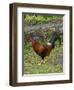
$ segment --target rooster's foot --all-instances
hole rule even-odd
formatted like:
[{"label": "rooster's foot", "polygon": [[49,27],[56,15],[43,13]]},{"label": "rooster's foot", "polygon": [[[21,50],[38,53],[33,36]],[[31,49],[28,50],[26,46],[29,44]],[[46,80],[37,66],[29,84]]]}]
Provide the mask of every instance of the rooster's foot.
[{"label": "rooster's foot", "polygon": [[38,65],[41,65],[41,63],[38,63]]}]

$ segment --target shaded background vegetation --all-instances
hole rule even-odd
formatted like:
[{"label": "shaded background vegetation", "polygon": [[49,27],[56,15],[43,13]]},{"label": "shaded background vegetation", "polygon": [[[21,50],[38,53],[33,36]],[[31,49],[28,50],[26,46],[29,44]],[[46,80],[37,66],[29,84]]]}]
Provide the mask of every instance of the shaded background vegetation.
[{"label": "shaded background vegetation", "polygon": [[[42,60],[41,57],[38,56],[34,51],[32,47],[32,43],[30,41],[30,35],[31,35],[41,43],[43,44],[47,44],[48,40],[49,41],[51,33],[53,29],[57,29],[55,27],[46,29],[44,30],[40,28],[41,29],[35,30],[30,30],[29,32],[25,30],[25,27],[24,28],[24,74],[41,74],[46,73],[44,74],[49,73],[58,73],[63,72],[63,33],[60,33],[61,40],[62,42],[61,46],[59,46],[59,42],[57,40],[55,45],[55,47],[50,54],[50,55],[45,58],[46,62],[45,64],[39,65],[38,65],[41,60]],[[25,16],[24,14],[24,26],[30,26],[31,24],[31,26],[43,24],[51,22],[53,22],[55,25],[54,21],[63,20],[63,16],[53,15],[48,15],[50,16],[44,15],[37,15],[33,14],[33,15],[26,14]]]}]

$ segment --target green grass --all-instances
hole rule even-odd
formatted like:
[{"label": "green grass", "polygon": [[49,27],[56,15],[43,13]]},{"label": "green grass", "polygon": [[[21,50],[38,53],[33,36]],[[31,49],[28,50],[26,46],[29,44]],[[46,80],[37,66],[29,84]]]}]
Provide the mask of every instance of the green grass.
[{"label": "green grass", "polygon": [[25,43],[24,46],[24,74],[40,74],[55,73],[59,73],[63,72],[63,66],[62,65],[58,63],[59,59],[63,54],[63,45],[61,45],[60,48],[57,41],[56,44],[57,42],[56,46],[52,51],[49,56],[45,57],[45,60],[47,60],[44,64],[38,65],[42,59],[41,58],[41,57],[36,54],[32,47],[32,46],[31,42],[27,42],[29,43]]}]

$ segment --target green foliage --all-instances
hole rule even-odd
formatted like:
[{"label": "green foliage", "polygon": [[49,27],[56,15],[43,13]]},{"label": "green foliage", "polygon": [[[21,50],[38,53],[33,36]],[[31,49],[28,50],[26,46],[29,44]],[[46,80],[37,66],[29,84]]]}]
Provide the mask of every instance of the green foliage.
[{"label": "green foliage", "polygon": [[60,19],[64,16],[52,15],[47,15],[49,16],[43,15],[31,15],[27,14],[26,16],[25,14],[24,20],[26,25],[29,25],[40,24],[49,22],[49,20],[53,20]]},{"label": "green foliage", "polygon": [[60,55],[61,57],[63,53],[63,47],[61,44],[60,48],[57,40],[56,45],[57,45],[52,51],[49,56],[48,56],[44,59],[47,60],[46,63],[39,65],[38,65],[41,61],[42,60],[41,57],[36,54],[32,47],[31,42],[26,43],[24,46],[24,73],[27,74],[39,74],[46,73],[44,74],[51,73],[58,73],[63,72],[63,66],[62,65],[58,63]]}]

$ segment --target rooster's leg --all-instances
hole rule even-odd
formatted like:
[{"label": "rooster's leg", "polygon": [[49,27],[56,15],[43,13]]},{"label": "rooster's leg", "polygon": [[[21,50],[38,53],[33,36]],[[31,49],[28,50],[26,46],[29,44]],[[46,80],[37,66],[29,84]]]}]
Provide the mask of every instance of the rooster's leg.
[{"label": "rooster's leg", "polygon": [[41,62],[39,63],[37,64],[40,65],[43,63]]},{"label": "rooster's leg", "polygon": [[43,61],[43,63],[47,62],[48,58],[47,56]]},{"label": "rooster's leg", "polygon": [[40,65],[45,62],[43,61],[45,60],[41,60],[40,63],[37,64]]}]

